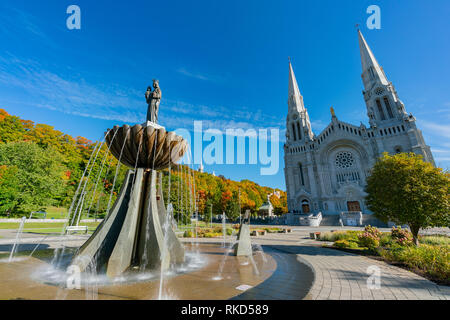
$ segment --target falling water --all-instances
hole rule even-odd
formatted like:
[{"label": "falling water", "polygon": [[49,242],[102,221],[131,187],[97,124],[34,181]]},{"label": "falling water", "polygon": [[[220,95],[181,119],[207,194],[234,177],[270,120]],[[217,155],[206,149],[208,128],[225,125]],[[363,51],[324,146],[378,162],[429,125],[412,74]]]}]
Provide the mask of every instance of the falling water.
[{"label": "falling water", "polygon": [[49,234],[47,235],[43,238],[42,238],[31,252],[29,256],[30,257],[32,257],[33,254],[45,239],[51,235]]},{"label": "falling water", "polygon": [[223,247],[226,247],[226,219],[225,212],[223,212],[222,217],[222,225],[223,241]]},{"label": "falling water", "polygon": [[226,249],[223,256],[222,260],[219,266],[217,275],[216,276],[211,279],[213,280],[221,280],[223,279],[222,275],[224,266],[229,255],[232,253],[233,247],[237,242],[236,240],[229,243],[231,244]]},{"label": "falling water", "polygon": [[[96,161],[98,155],[104,143],[104,141],[103,141],[97,150],[95,155],[94,159],[90,168],[82,190],[81,193],[81,197],[78,202],[77,207],[78,208],[80,204],[81,201],[84,201],[85,191],[86,193],[86,187],[88,183],[91,173]],[[74,221],[76,218],[76,210],[74,215],[72,219],[70,225],[73,225]],[[82,207],[79,214],[81,215]]]},{"label": "falling water", "polygon": [[[103,160],[102,159],[101,169],[97,177],[95,185],[93,194],[91,198],[90,204],[88,208],[88,214],[89,214],[97,191],[97,187],[103,171],[104,165],[111,147],[112,143],[114,140],[118,131],[119,130],[116,130],[109,144],[106,152],[105,153]],[[109,171],[110,165],[111,167],[112,160],[111,160],[106,171],[105,177],[106,177]]]},{"label": "falling water", "polygon": [[165,220],[163,226],[164,240],[162,249],[160,253],[161,268],[160,269],[160,280],[159,289],[158,300],[162,300],[163,285],[164,279],[164,275],[163,264],[169,252],[168,244],[169,234],[169,228],[171,228],[171,219],[173,210],[173,206],[170,202],[167,207]]},{"label": "falling water", "polygon": [[18,231],[17,230],[15,241],[10,254],[8,262],[12,262],[14,255],[18,248],[22,233],[23,229],[26,219],[26,217],[22,217],[22,219],[19,226]]},{"label": "falling water", "polygon": [[267,261],[267,259],[263,250],[262,246],[259,244],[254,244],[254,247],[258,250],[255,250],[256,252],[260,254],[264,263],[268,262]]}]

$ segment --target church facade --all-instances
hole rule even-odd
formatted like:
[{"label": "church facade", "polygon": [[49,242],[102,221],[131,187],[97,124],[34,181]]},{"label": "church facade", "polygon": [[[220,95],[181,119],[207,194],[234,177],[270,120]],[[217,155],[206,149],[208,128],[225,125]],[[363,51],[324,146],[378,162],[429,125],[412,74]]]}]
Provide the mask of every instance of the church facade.
[{"label": "church facade", "polygon": [[312,132],[310,119],[297,83],[291,63],[289,63],[289,85],[288,112],[286,124],[286,142],[284,146],[285,175],[289,212],[296,214],[316,213],[331,214],[338,214],[342,212],[355,212],[370,213],[366,206],[364,187],[371,168],[384,151],[392,154],[402,152],[412,152],[422,155],[425,161],[434,163],[430,147],[426,145],[421,132],[416,125],[416,120],[412,114],[408,114],[393,85],[387,78],[383,69],[377,61],[359,29],[358,34],[362,68],[363,94],[370,126],[350,124],[339,120],[331,107],[331,123],[317,135]]}]

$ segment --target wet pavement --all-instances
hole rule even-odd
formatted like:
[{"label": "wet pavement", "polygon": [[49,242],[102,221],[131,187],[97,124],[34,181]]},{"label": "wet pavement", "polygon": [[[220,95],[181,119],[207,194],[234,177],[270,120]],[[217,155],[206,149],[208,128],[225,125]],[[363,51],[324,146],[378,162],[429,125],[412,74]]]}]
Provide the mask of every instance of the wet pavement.
[{"label": "wet pavement", "polygon": [[[324,242],[309,239],[310,232],[337,230],[362,230],[356,227],[291,227],[292,233],[269,233],[264,236],[252,237],[252,242],[261,246],[265,254],[255,253],[252,260],[245,258],[239,258],[227,255],[227,250],[221,247],[222,238],[182,239],[186,246],[197,249],[195,243],[198,243],[198,250],[206,262],[200,269],[171,277],[164,282],[163,297],[169,299],[255,299],[259,300],[272,299],[307,299],[370,300],[391,299],[407,300],[450,299],[450,287],[440,286],[409,271],[373,259],[323,247]],[[30,276],[37,268],[48,266],[48,261],[35,258],[30,258],[11,263],[0,262],[0,299],[139,299],[158,299],[159,280],[109,286],[87,287],[82,290],[67,290],[38,281]],[[19,251],[30,250],[43,238],[42,234],[23,237]],[[367,285],[371,274],[367,271],[372,267],[380,268],[380,287],[375,289]],[[65,246],[78,247],[89,237],[85,235],[72,235],[65,238]],[[61,246],[61,239],[56,237],[44,240],[41,245],[43,249],[53,248]],[[0,252],[8,253],[14,240],[3,237],[0,241]],[[227,237],[227,243],[232,243],[235,237]],[[218,276],[222,264],[223,272]]]}]

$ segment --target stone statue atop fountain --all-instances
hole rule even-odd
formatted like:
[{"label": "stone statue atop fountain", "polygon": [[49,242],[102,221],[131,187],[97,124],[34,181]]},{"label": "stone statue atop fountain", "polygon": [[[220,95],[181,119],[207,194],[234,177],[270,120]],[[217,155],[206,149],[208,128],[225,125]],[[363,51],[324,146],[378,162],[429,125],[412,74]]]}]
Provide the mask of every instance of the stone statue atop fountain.
[{"label": "stone statue atop fountain", "polygon": [[153,82],[153,86],[154,90],[152,91],[151,92],[152,89],[149,85],[145,94],[146,101],[148,105],[147,114],[147,121],[150,121],[156,124],[158,119],[158,112],[161,99],[162,95],[158,80],[154,79]]}]

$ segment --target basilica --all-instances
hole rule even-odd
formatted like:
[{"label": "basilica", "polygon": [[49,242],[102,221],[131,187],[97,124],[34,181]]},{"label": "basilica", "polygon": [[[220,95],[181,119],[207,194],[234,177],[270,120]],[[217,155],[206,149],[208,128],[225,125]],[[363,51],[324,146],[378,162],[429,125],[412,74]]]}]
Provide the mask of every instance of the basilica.
[{"label": "basilica", "polygon": [[286,142],[284,147],[285,175],[289,212],[294,214],[321,213],[331,215],[346,212],[360,212],[364,214],[370,213],[366,206],[364,189],[366,178],[377,159],[385,152],[392,154],[402,152],[412,152],[422,155],[424,160],[434,164],[433,156],[416,124],[416,119],[412,114],[408,114],[394,87],[377,61],[361,32],[358,29],[358,34],[362,68],[363,94],[370,126],[352,124],[341,121],[331,107],[331,123],[317,135],[312,132],[310,119],[297,83],[291,63],[289,63],[289,84],[288,113],[286,123]]}]

